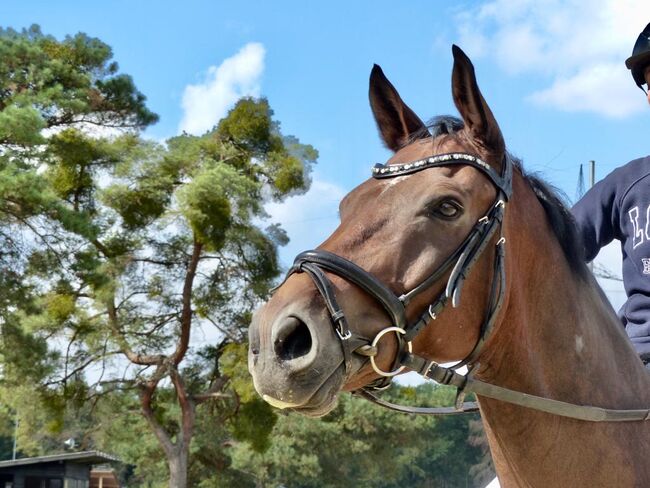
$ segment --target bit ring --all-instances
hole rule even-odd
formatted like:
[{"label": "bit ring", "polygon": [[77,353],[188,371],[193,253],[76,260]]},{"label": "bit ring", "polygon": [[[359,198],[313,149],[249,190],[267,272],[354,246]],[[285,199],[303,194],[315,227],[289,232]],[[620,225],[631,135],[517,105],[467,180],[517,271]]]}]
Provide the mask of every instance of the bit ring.
[{"label": "bit ring", "polygon": [[[380,369],[377,365],[374,356],[370,356],[370,360],[371,366],[374,371],[381,376],[386,377],[393,377],[402,372],[405,366],[400,366],[393,371],[389,372],[386,372]],[[376,347],[380,339],[386,334],[393,331],[396,335],[402,334],[403,335],[407,334],[405,330],[399,327],[391,326],[380,331],[375,337],[371,344],[372,347]],[[412,343],[409,340],[406,345],[410,354],[412,351]]]}]

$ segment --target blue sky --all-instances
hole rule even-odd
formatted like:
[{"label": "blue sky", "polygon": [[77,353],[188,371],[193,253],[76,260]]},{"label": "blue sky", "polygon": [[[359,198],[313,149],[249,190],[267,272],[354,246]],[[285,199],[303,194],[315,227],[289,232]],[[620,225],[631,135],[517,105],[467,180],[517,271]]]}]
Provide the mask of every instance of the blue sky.
[{"label": "blue sky", "polygon": [[[44,32],[60,37],[82,31],[110,44],[122,71],[130,74],[162,120],[146,134],[161,140],[185,129],[196,133],[211,127],[240,94],[267,96],[285,133],[293,134],[321,151],[312,191],[283,205],[268,207],[273,219],[283,222],[293,241],[281,254],[285,264],[300,250],[317,245],[337,224],[337,202],[348,191],[368,177],[371,163],[385,160],[388,154],[379,141],[367,100],[368,76],[373,63],[379,63],[407,103],[425,120],[436,114],[455,113],[450,94],[451,43],[459,44],[474,61],[481,89],[496,115],[511,151],[523,158],[526,168],[540,172],[573,199],[575,193],[580,163],[596,159],[598,179],[617,166],[649,152],[646,135],[650,109],[623,64],[640,30],[650,21],[650,4],[645,0],[592,0],[587,10],[583,0],[397,1],[318,2],[290,1],[263,2],[175,1],[47,1],[25,0],[0,5],[2,25],[20,28],[39,23]],[[605,259],[616,271],[615,248]]]}]

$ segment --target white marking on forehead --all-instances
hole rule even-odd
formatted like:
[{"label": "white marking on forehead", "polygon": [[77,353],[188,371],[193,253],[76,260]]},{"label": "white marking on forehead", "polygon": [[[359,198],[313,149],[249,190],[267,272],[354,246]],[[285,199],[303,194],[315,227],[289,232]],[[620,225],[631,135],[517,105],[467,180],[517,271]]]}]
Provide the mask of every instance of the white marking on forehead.
[{"label": "white marking on forehead", "polygon": [[585,346],[583,337],[576,334],[575,339],[575,348],[578,355],[581,355],[583,350]]},{"label": "white marking on forehead", "polygon": [[400,176],[391,178],[384,180],[384,187],[381,193],[380,192],[380,196],[389,189],[408,178],[408,177],[413,175],[402,175],[404,176]]}]

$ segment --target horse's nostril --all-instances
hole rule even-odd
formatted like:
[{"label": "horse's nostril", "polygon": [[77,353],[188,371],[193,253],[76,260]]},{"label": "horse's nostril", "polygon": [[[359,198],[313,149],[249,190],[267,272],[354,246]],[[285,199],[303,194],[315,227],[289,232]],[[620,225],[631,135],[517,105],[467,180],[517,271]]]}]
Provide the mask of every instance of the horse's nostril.
[{"label": "horse's nostril", "polygon": [[312,338],[309,329],[305,323],[295,317],[291,317],[283,325],[283,327],[275,342],[275,351],[278,357],[283,360],[292,360],[307,355],[310,351],[312,347]]}]

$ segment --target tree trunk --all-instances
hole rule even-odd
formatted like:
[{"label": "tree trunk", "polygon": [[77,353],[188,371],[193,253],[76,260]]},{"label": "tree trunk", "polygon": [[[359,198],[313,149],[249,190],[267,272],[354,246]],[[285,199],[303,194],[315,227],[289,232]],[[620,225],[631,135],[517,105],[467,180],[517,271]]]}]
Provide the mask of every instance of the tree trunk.
[{"label": "tree trunk", "polygon": [[169,488],[187,488],[189,448],[185,446],[185,443],[181,443],[172,455],[168,457],[168,463],[170,476],[169,481]]},{"label": "tree trunk", "polygon": [[180,430],[174,443],[170,435],[156,419],[151,406],[151,400],[157,381],[144,388],[141,392],[142,412],[163,449],[167,460],[169,471],[169,488],[187,488],[188,484],[189,450],[193,432],[195,417],[195,403],[187,397],[182,380],[175,371],[172,375],[172,381],[176,389],[181,407],[181,415]]}]

